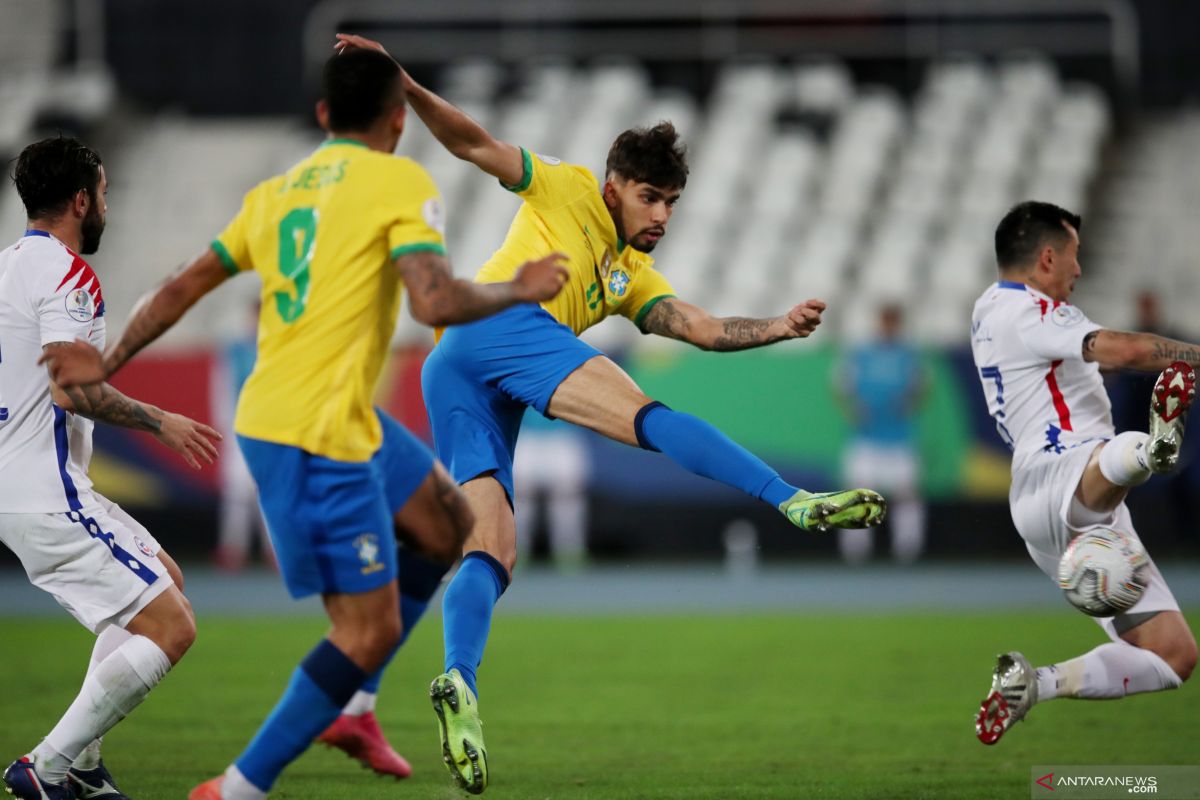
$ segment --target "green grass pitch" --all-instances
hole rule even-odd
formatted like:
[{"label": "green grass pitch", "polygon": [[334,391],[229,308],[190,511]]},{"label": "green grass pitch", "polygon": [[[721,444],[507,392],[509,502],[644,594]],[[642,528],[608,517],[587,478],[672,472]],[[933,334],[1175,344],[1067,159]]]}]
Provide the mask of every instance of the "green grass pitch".
[{"label": "green grass pitch", "polygon": [[[1184,764],[1200,762],[1195,736],[1200,700],[1197,687],[1114,702],[1058,701],[1042,706],[995,747],[983,747],[973,736],[972,715],[985,690],[995,652],[1019,647],[1038,665],[1076,655],[1103,641],[1099,628],[1077,614],[760,615],[751,616],[590,618],[498,616],[481,674],[481,703],[492,771],[490,798],[555,799],[961,798],[1029,798],[1029,769],[1032,764]],[[105,739],[106,764],[136,800],[183,799],[190,787],[220,771],[235,757],[275,701],[295,664],[324,631],[320,620],[200,620],[200,638],[186,659],[134,714]],[[440,624],[435,618],[419,628],[385,680],[378,714],[394,745],[414,763],[415,775],[401,784],[374,776],[336,752],[314,747],[284,773],[272,799],[460,798],[442,765],[427,685],[440,668]],[[92,639],[71,621],[0,621],[0,677],[7,688],[0,752],[5,761],[24,753],[50,728],[78,688]]]}]

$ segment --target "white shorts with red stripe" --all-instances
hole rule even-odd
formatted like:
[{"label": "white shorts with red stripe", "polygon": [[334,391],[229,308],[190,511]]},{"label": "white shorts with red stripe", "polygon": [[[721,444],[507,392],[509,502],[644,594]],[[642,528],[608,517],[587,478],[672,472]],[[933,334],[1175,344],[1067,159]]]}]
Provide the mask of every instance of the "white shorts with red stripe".
[{"label": "white shorts with red stripe", "polygon": [[[1027,454],[1014,463],[1009,497],[1011,514],[1015,525],[1035,563],[1056,585],[1059,560],[1072,538],[1082,532],[1097,528],[1115,529],[1137,538],[1128,507],[1123,502],[1109,515],[1105,516],[1083,509],[1073,497],[1092,453],[1101,442],[1086,442],[1057,451],[1052,449]],[[1097,618],[1098,622],[1114,640],[1118,638],[1118,632],[1129,628],[1121,619],[1136,620],[1154,612],[1179,610],[1179,606],[1157,567],[1152,561],[1148,586],[1140,601],[1119,618]]]}]

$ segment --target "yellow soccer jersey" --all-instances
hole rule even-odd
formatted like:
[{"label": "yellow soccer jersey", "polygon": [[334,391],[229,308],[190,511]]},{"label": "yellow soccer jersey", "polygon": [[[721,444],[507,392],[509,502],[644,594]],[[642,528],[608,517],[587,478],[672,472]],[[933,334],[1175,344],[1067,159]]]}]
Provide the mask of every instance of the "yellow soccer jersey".
[{"label": "yellow soccer jersey", "polygon": [[437,188],[425,170],[413,161],[370,150],[355,140],[333,139],[286,173],[257,185],[246,196],[239,214],[211,245],[231,273],[253,269],[263,279],[256,365],[240,394],[234,428],[242,436],[298,447],[313,454],[344,461],[367,461],[381,444],[381,430],[371,402],[398,315],[402,286],[392,260],[420,249],[444,253],[443,212]]},{"label": "yellow soccer jersey", "polygon": [[502,245],[476,274],[476,282],[487,283],[511,280],[520,264],[558,251],[567,255],[568,282],[559,295],[542,305],[552,316],[578,334],[614,313],[632,319],[638,326],[657,301],[675,294],[668,280],[652,267],[653,258],[621,243],[594,174],[582,166],[572,165],[522,149],[524,168],[522,183],[506,187],[524,199]]}]

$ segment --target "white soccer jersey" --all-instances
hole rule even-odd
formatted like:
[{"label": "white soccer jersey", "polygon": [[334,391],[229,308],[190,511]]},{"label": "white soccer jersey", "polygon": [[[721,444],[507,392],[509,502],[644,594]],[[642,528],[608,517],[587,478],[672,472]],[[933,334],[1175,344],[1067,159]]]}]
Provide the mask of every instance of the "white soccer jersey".
[{"label": "white soccer jersey", "polygon": [[988,288],[976,302],[972,318],[972,350],[990,412],[1000,434],[1014,452],[1014,466],[1019,465],[1024,455],[1041,451],[1060,452],[1084,442],[1110,438],[1114,435],[1110,403],[1097,364],[1083,360],[1083,340],[1088,333],[1101,329],[1074,306],[1053,300],[1031,287],[1015,282],[1001,281]]},{"label": "white soccer jersey", "polygon": [[105,343],[104,303],[99,282],[90,265],[51,235],[30,230],[20,241],[0,253],[0,512],[62,512],[80,509],[94,503],[87,471],[92,449],[92,420],[66,412],[52,403],[46,368],[36,364],[45,344],[85,339],[102,350]]}]

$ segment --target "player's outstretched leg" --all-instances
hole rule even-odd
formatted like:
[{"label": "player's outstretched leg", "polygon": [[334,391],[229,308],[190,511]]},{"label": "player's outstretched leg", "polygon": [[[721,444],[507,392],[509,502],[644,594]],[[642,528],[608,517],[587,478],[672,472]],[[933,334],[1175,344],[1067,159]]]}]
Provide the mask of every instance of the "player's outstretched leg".
[{"label": "player's outstretched leg", "polygon": [[1176,689],[1189,677],[1196,664],[1196,646],[1186,622],[1179,611],[1151,612],[1151,618],[1123,633],[1121,639],[1103,644],[1078,657],[1033,670],[1024,656],[1016,652],[1001,655],[994,671],[990,690],[976,718],[976,733],[981,742],[993,745],[1015,723],[1024,718],[1035,704],[1061,698],[1088,699],[1116,699],[1135,694]]},{"label": "player's outstretched leg", "polygon": [[620,367],[606,357],[596,356],[586,361],[557,385],[546,409],[550,416],[592,429],[614,440],[664,454],[692,473],[730,485],[779,509],[792,523],[805,530],[824,530],[830,527],[868,527],[882,523],[887,506],[879,494],[868,490],[811,494],[783,481],[778,472],[711,424],[695,416],[672,409],[646,396]]},{"label": "player's outstretched leg", "polygon": [[1196,372],[1187,362],[1177,361],[1168,366],[1160,375],[1152,391],[1150,412],[1149,440],[1147,445],[1148,465],[1153,472],[1163,474],[1172,471],[1177,464],[1185,427],[1186,414],[1196,395]]}]

